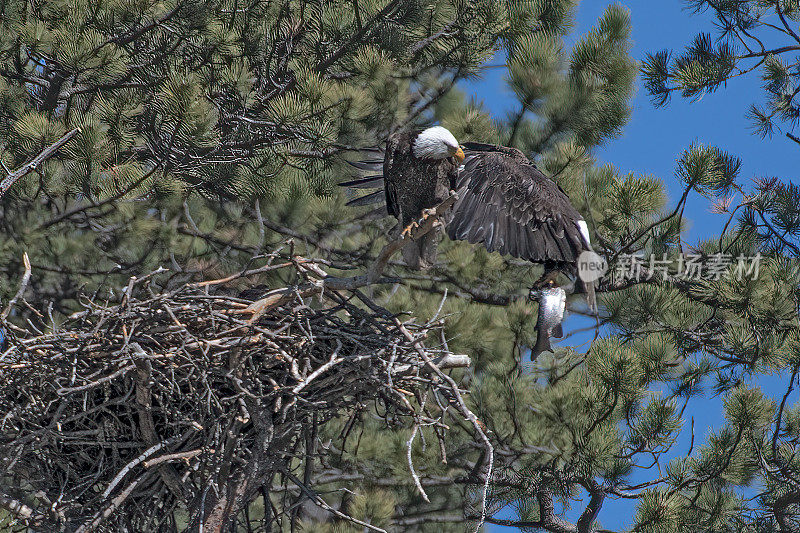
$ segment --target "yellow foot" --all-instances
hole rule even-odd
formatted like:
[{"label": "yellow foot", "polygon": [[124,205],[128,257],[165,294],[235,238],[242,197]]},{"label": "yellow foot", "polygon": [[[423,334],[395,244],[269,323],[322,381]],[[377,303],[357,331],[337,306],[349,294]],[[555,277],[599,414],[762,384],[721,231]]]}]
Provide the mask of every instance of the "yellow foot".
[{"label": "yellow foot", "polygon": [[401,233],[401,237],[409,237],[410,239],[411,233],[411,232],[419,226],[417,222],[412,222],[412,223],[408,225],[405,229],[403,229]]},{"label": "yellow foot", "polygon": [[545,272],[533,285],[531,288],[533,290],[539,290],[543,289],[552,288],[558,286],[557,279],[559,274],[559,270],[551,270]]},{"label": "yellow foot", "polygon": [[424,225],[427,219],[431,217],[436,215],[436,209],[431,208],[423,209],[421,218],[417,221],[413,222],[406,227],[401,233],[401,237],[410,237],[413,230],[420,227]]},{"label": "yellow foot", "polygon": [[430,208],[423,211],[422,219],[419,221],[421,226],[427,219],[431,217],[436,217],[432,225],[432,229],[436,229],[444,226],[444,221],[439,217],[436,209]]}]

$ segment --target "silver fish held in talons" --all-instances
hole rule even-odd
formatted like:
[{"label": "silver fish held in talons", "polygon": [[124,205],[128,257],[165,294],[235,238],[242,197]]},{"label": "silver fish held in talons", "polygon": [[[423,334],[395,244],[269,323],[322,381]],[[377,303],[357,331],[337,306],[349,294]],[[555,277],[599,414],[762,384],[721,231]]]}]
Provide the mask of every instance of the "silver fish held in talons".
[{"label": "silver fish held in talons", "polygon": [[563,337],[562,324],[564,316],[566,300],[566,291],[552,282],[541,289],[531,289],[530,298],[539,302],[538,317],[536,326],[537,334],[537,341],[531,352],[531,360],[535,361],[538,356],[545,351],[554,352],[550,343],[550,337],[559,338]]}]

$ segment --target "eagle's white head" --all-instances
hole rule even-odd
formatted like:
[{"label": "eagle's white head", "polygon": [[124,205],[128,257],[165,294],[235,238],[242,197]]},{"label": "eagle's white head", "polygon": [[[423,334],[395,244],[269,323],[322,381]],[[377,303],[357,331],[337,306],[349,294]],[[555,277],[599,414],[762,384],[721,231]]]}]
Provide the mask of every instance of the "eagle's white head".
[{"label": "eagle's white head", "polygon": [[413,143],[412,150],[415,157],[421,159],[431,159],[438,160],[450,157],[455,157],[460,164],[464,158],[464,153],[458,142],[451,132],[442,126],[435,126],[426,129],[417,136]]}]

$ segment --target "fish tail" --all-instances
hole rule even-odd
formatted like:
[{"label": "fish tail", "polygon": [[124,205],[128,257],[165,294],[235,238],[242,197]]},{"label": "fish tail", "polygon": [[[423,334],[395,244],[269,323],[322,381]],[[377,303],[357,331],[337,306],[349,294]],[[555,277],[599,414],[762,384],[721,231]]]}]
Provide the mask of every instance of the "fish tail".
[{"label": "fish tail", "polygon": [[550,339],[545,332],[539,332],[537,336],[537,341],[531,352],[531,360],[535,361],[540,354],[544,352],[554,352],[550,343]]}]

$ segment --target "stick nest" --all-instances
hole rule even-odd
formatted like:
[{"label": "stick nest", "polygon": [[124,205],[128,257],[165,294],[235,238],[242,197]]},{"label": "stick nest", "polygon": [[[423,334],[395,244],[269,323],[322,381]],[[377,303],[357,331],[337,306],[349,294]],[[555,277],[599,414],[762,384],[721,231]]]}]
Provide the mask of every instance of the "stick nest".
[{"label": "stick nest", "polygon": [[[187,284],[166,292],[154,288],[161,271],[130,281],[119,304],[86,301],[83,310],[44,333],[30,319],[26,328],[9,324],[15,334],[11,347],[0,356],[0,466],[0,504],[18,525],[49,531],[129,531],[190,530],[219,531],[244,511],[278,476],[303,486],[307,498],[324,505],[305,485],[298,455],[309,461],[319,425],[376,402],[389,425],[429,423],[418,400],[425,394],[462,401],[453,381],[442,374],[442,369],[469,365],[468,358],[425,347],[421,341],[436,324],[402,324],[357,292],[327,290],[307,274],[320,271],[319,266],[272,254],[266,266],[222,280]],[[232,290],[254,274],[283,269],[306,281],[305,285],[282,286],[251,299]],[[265,531],[283,510],[272,508],[261,519]],[[350,303],[355,295],[368,305]]]}]

